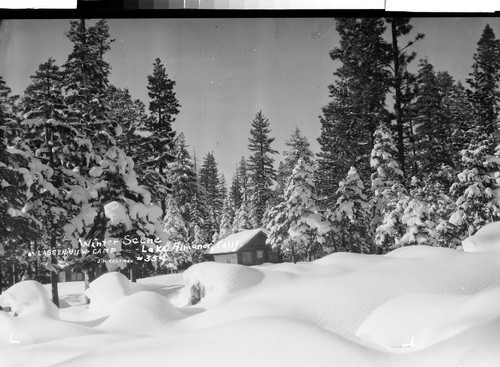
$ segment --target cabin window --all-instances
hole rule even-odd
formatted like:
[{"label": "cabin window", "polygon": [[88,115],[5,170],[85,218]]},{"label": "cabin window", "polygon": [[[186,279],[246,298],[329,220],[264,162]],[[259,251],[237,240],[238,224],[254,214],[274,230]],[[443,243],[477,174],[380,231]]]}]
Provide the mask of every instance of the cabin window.
[{"label": "cabin window", "polygon": [[256,258],[257,262],[263,262],[264,260],[264,250],[256,250]]},{"label": "cabin window", "polygon": [[242,263],[247,264],[251,264],[253,261],[252,255],[252,251],[243,251],[242,254]]}]

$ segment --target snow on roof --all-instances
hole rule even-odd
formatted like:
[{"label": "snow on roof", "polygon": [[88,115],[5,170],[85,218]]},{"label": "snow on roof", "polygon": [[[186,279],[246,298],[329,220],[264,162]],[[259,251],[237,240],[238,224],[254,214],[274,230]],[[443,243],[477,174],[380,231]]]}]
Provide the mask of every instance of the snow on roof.
[{"label": "snow on roof", "polygon": [[266,229],[260,228],[255,229],[242,231],[228,236],[220,240],[209,248],[207,252],[209,254],[235,253],[244,246],[250,241],[257,235],[262,232],[266,237],[269,233]]}]

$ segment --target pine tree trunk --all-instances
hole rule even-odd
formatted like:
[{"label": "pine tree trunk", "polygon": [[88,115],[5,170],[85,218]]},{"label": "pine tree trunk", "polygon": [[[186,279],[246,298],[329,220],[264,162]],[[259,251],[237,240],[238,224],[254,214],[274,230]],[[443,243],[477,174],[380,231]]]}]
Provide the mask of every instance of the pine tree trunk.
[{"label": "pine tree trunk", "polygon": [[11,285],[17,284],[16,283],[16,271],[15,262],[12,261],[11,266]]},{"label": "pine tree trunk", "polygon": [[0,295],[2,294],[3,286],[3,277],[2,270],[1,261],[0,264]]},{"label": "pine tree trunk", "polygon": [[[84,290],[86,291],[89,287],[90,282],[89,275],[88,271],[86,270],[82,270],[82,271],[84,274]],[[88,304],[90,303],[90,299],[88,298],[86,294],[85,295],[85,303]]]},{"label": "pine tree trunk", "polygon": [[292,243],[291,252],[292,250],[292,260],[295,265],[297,261],[295,253],[295,247]]},{"label": "pine tree trunk", "polygon": [[37,280],[38,282],[39,270],[39,264],[38,247],[36,239],[34,242],[34,252],[36,257],[35,258],[35,263],[34,276],[34,280]]},{"label": "pine tree trunk", "polygon": [[[58,307],[59,307],[58,283],[58,275],[57,271],[53,270],[55,271],[51,271],[51,280],[52,296],[52,300],[54,304]],[[56,238],[54,233],[51,237],[51,243],[50,247],[51,251],[51,264],[55,267],[57,264],[57,260],[56,256],[52,254],[52,250],[55,250],[56,246]]]},{"label": "pine tree trunk", "polygon": [[129,268],[129,275],[130,281],[135,283],[137,280],[137,275],[136,268],[135,264],[131,264]]},{"label": "pine tree trunk", "polygon": [[52,296],[52,300],[54,304],[58,307],[59,307],[59,303],[58,286],[58,273],[54,272],[51,272],[51,276]]},{"label": "pine tree trunk", "polygon": [[402,81],[401,70],[399,59],[400,55],[400,51],[398,47],[397,32],[395,20],[391,21],[392,41],[393,52],[394,74],[395,104],[394,108],[396,117],[397,141],[397,145],[399,157],[399,162],[404,175],[405,169],[404,135],[402,112],[402,94],[401,87]]}]

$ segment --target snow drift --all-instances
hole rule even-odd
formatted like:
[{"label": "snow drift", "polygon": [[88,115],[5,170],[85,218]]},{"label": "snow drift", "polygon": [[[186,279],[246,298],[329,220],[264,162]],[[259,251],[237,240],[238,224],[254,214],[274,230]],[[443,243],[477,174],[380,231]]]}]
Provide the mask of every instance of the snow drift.
[{"label": "snow drift", "polygon": [[191,267],[182,275],[163,276],[142,280],[137,284],[131,283],[120,273],[109,273],[93,281],[87,293],[91,299],[90,306],[72,304],[59,312],[60,321],[42,286],[32,282],[20,283],[1,296],[0,302],[9,302],[18,314],[0,312],[0,361],[3,367],[27,365],[34,367],[62,366],[66,367],[151,364],[167,361],[172,365],[193,366],[203,365],[214,366],[352,366],[409,367],[500,366],[500,253],[495,239],[497,225],[479,232],[474,239],[475,253],[420,245],[401,248],[386,255],[368,255],[336,253],[310,263],[290,264],[268,264],[252,267],[231,264],[203,263]]}]

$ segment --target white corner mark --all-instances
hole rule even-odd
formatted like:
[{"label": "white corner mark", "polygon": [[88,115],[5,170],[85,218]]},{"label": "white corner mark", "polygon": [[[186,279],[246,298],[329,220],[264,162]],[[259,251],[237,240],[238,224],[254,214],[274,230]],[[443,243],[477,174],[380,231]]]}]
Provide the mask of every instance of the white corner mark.
[{"label": "white corner mark", "polygon": [[16,340],[13,339],[13,335],[11,332],[10,336],[10,340],[11,344],[20,344],[20,341]]},{"label": "white corner mark", "polygon": [[414,338],[414,336],[412,336],[411,341],[409,344],[405,344],[401,345],[401,348],[411,348],[415,347]]}]

